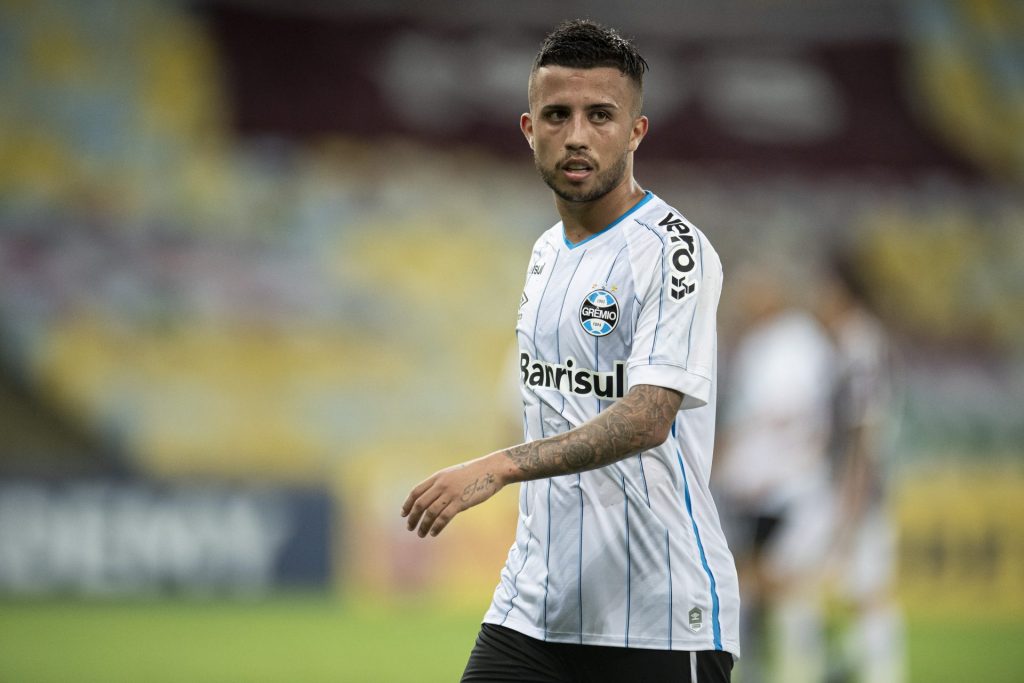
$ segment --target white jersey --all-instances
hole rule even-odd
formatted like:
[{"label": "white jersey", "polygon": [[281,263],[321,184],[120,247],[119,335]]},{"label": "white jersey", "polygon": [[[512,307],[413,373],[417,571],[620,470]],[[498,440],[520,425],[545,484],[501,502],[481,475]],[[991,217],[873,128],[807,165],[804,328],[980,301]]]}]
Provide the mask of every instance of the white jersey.
[{"label": "white jersey", "polygon": [[778,514],[795,500],[825,486],[828,479],[826,448],[830,425],[830,399],[834,362],[831,343],[816,319],[808,313],[796,309],[779,313],[759,323],[743,336],[734,353],[723,425],[728,437],[715,478],[722,490],[753,513]]},{"label": "white jersey", "polygon": [[724,650],[739,656],[738,629],[739,598],[735,566],[708,489],[715,425],[717,346],[716,313],[723,278],[720,259],[704,235],[655,195],[648,193],[632,209],[602,231],[575,245],[566,242],[561,222],[545,232],[535,244],[522,297],[517,327],[525,435],[528,441],[564,432],[593,418],[634,385],[649,384],[675,389],[685,395],[668,439],[658,447],[595,470],[522,483],[517,534],[485,620],[548,641],[669,650]]}]

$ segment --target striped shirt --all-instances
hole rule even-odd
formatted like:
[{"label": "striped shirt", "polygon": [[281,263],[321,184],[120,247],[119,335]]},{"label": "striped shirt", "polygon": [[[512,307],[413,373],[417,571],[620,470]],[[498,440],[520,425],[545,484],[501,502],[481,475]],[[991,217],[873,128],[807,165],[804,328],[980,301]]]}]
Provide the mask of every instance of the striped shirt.
[{"label": "striped shirt", "polygon": [[735,567],[708,489],[715,422],[717,348],[716,313],[723,278],[720,259],[705,236],[674,209],[649,191],[636,205],[602,231],[575,245],[566,240],[561,222],[545,232],[535,244],[521,301],[517,331],[525,436],[528,441],[564,432],[589,420],[638,383],[668,387],[685,395],[668,439],[660,446],[598,469],[522,483],[516,537],[484,621],[509,627],[530,636],[549,641],[655,649],[724,650],[739,656],[738,627],[739,598]]}]

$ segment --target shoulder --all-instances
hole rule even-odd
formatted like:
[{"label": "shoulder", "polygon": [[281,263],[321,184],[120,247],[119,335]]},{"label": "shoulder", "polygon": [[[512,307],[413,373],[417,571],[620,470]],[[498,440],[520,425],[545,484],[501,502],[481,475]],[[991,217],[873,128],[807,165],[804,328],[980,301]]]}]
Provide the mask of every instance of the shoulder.
[{"label": "shoulder", "polygon": [[561,220],[547,228],[540,234],[535,242],[535,248],[546,246],[556,242],[556,238],[561,238],[563,233]]},{"label": "shoulder", "polygon": [[534,243],[532,252],[535,256],[553,249],[558,249],[560,243],[561,243],[563,231],[561,222],[558,222],[541,233]]},{"label": "shoulder", "polygon": [[721,279],[722,267],[719,256],[707,236],[680,211],[655,195],[634,217],[625,232],[635,260],[650,263],[659,261],[678,274],[699,278]]},{"label": "shoulder", "polygon": [[775,343],[789,349],[793,356],[808,365],[826,366],[831,365],[834,360],[834,346],[826,331],[815,317],[806,311],[798,309],[792,309],[779,316],[775,326]]},{"label": "shoulder", "polygon": [[863,361],[881,359],[887,355],[889,346],[888,337],[880,320],[872,315],[865,312],[858,311],[850,315],[839,331],[839,344],[843,352],[849,357]]},{"label": "shoulder", "polygon": [[809,344],[828,345],[828,337],[824,329],[814,316],[805,310],[798,308],[790,308],[779,313],[772,319],[763,323],[765,334],[788,340],[796,340]]}]

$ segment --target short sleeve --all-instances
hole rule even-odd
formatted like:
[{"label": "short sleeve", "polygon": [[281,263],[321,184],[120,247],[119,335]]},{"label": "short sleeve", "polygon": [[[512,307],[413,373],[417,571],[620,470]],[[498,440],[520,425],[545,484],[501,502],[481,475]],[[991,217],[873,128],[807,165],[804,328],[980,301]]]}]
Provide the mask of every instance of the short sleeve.
[{"label": "short sleeve", "polygon": [[627,364],[627,381],[629,386],[648,384],[672,389],[684,394],[682,409],[701,407],[711,401],[717,350],[717,310],[722,284],[722,270],[719,257],[705,237],[692,225],[680,218],[677,222],[647,228],[649,234],[638,237],[631,258],[637,290],[638,307],[632,351]]}]

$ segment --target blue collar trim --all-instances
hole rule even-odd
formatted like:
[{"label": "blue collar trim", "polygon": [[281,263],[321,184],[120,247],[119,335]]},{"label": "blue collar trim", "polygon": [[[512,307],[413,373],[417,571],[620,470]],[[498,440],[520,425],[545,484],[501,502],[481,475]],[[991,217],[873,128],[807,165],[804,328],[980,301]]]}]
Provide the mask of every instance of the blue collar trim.
[{"label": "blue collar trim", "polygon": [[565,236],[563,224],[563,239],[568,249],[573,249],[590,241],[598,237],[616,226],[629,216],[635,212],[654,197],[651,191],[646,191],[644,197],[617,219],[601,230],[575,244],[570,242]]}]

